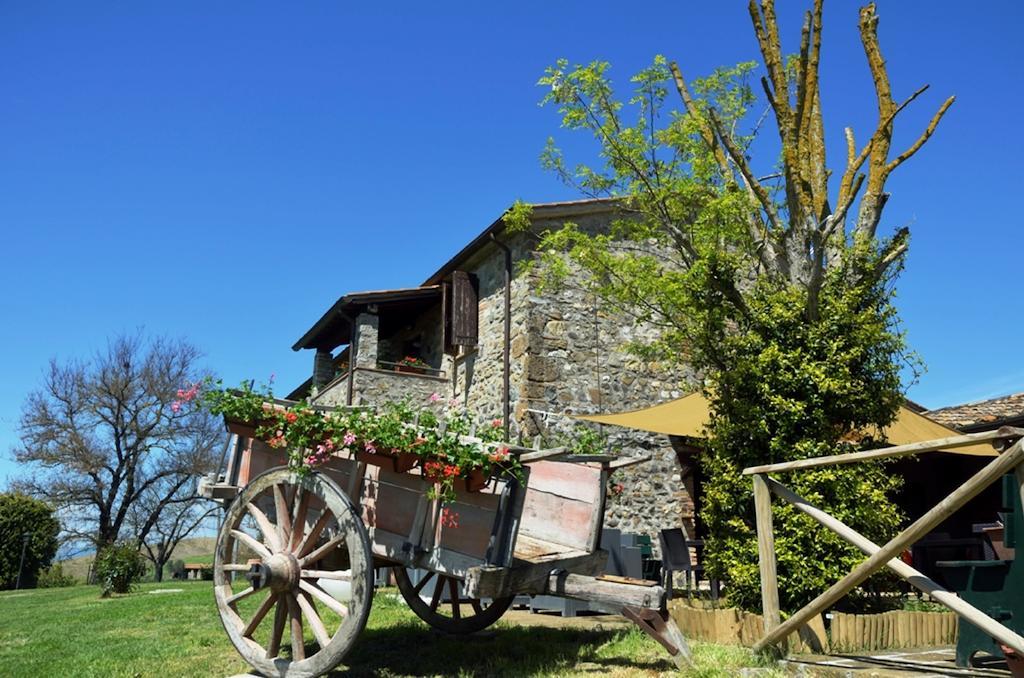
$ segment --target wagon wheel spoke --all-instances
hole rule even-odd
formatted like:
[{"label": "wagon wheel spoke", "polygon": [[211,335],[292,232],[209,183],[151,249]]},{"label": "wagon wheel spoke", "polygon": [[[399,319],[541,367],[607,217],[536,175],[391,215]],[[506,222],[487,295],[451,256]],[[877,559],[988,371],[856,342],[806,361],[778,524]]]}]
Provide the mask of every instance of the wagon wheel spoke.
[{"label": "wagon wheel spoke", "polygon": [[247,546],[262,558],[270,558],[272,554],[263,544],[248,534],[238,529],[231,529],[230,533],[233,537]]},{"label": "wagon wheel spoke", "polygon": [[282,545],[289,543],[292,531],[291,526],[290,513],[284,493],[280,484],[273,484],[273,490],[277,519],[277,526],[279,541]]},{"label": "wagon wheel spoke", "polygon": [[300,566],[304,567],[309,564],[314,563],[341,545],[345,540],[344,534],[340,533],[307,555],[303,556],[299,561]]},{"label": "wagon wheel spoke", "polygon": [[292,651],[292,659],[300,661],[305,659],[305,651],[303,635],[302,615],[294,594],[287,594],[287,603],[290,622],[291,647]]},{"label": "wagon wheel spoke", "polygon": [[250,639],[257,628],[267,614],[277,601],[278,593],[271,591],[242,631],[242,636]]},{"label": "wagon wheel spoke", "polygon": [[331,512],[325,507],[323,511],[316,522],[305,536],[299,546],[295,551],[297,557],[301,557],[307,554],[315,545],[318,538],[332,517]]},{"label": "wagon wheel spoke", "polygon": [[266,654],[268,659],[277,657],[280,651],[280,645],[284,629],[287,613],[286,606],[283,600],[279,598],[277,602],[274,621]]},{"label": "wagon wheel spoke", "polygon": [[333,571],[323,570],[303,569],[299,572],[301,577],[309,579],[326,579],[342,581],[351,581],[351,575],[349,571],[345,570],[339,570]]},{"label": "wagon wheel spoke", "polygon": [[443,587],[446,577],[438,574],[438,579],[434,587],[432,598],[430,604],[430,609],[432,612],[436,612],[438,607],[444,586]]},{"label": "wagon wheel spoke", "polygon": [[451,601],[453,619],[457,620],[461,618],[459,592],[459,585],[457,580],[453,578],[449,578],[448,581],[449,594]]},{"label": "wagon wheel spoke", "polygon": [[[497,621],[511,605],[513,598],[508,596],[487,601],[461,596],[459,590],[461,583],[459,578],[450,575],[428,571],[415,586],[409,576],[410,570],[404,567],[395,567],[393,571],[399,589],[406,602],[417,616],[431,626],[446,633],[461,634],[472,633],[486,628]],[[428,598],[422,592],[428,580],[432,580],[434,584],[432,595]],[[441,597],[447,593],[451,608],[449,613],[448,605],[440,605]],[[472,607],[472,612],[462,607],[467,604]]]},{"label": "wagon wheel spoke", "polygon": [[299,588],[311,595],[341,617],[345,617],[349,614],[347,607],[320,588],[304,579],[299,582]]},{"label": "wagon wheel spoke", "polygon": [[292,520],[293,532],[289,547],[293,552],[297,550],[303,538],[310,497],[310,493],[305,491],[300,485],[296,491],[298,498],[295,508],[295,513]]},{"label": "wagon wheel spoke", "polygon": [[420,591],[421,591],[429,580],[433,578],[435,573],[433,571],[429,571],[414,587],[413,592],[418,595]]},{"label": "wagon wheel spoke", "polygon": [[330,635],[324,625],[320,617],[313,606],[311,599],[304,594],[300,594],[296,597],[296,601],[303,614],[306,618],[311,628],[319,646],[323,649],[330,641]]},{"label": "wagon wheel spoke", "polygon": [[279,538],[278,532],[264,512],[253,503],[247,503],[246,508],[256,522],[259,529],[263,536],[264,543],[273,551],[278,551],[282,549],[283,545]]},{"label": "wagon wheel spoke", "polygon": [[226,599],[226,604],[231,605],[235,605],[238,601],[256,593],[256,589],[250,585],[249,587],[238,593],[231,596]]}]

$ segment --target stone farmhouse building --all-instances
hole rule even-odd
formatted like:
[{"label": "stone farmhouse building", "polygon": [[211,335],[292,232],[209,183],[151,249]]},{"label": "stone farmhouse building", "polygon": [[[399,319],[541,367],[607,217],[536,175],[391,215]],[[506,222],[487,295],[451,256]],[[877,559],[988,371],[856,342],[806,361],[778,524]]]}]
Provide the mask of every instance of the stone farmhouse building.
[{"label": "stone farmhouse building", "polygon": [[[338,299],[292,347],[313,352],[312,376],[288,396],[292,399],[306,397],[321,405],[367,405],[406,397],[424,404],[434,392],[488,418],[502,417],[511,441],[554,440],[578,424],[570,415],[615,412],[642,408],[686,394],[687,374],[673,373],[660,364],[640,362],[622,349],[626,343],[654,330],[608,311],[593,295],[568,285],[559,290],[540,289],[537,272],[524,272],[519,264],[534,258],[536,237],[528,232],[509,233],[500,217],[418,286],[390,290],[348,293]],[[696,492],[700,480],[691,447],[662,435],[607,426],[610,447],[625,455],[652,454],[653,460],[617,471],[611,482],[623,484],[622,494],[607,501],[605,526],[655,536],[660,528],[683,526],[693,536]],[[584,229],[607,230],[616,213],[615,203],[607,199],[533,205],[533,233],[571,221]],[[398,364],[409,355],[427,365],[414,368]]]}]

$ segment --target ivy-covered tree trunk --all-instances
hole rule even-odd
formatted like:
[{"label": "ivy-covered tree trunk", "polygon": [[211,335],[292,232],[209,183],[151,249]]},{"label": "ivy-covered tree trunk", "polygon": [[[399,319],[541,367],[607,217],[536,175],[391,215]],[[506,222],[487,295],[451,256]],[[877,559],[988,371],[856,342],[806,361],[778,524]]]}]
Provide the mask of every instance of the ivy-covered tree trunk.
[{"label": "ivy-covered tree trunk", "polygon": [[[832,273],[821,289],[821,321],[809,324],[801,317],[805,292],[793,287],[779,289],[764,281],[748,297],[750,318],[723,338],[717,353],[731,368],[716,372],[708,393],[713,408],[706,449],[700,459],[707,475],[702,516],[707,529],[707,550],[710,575],[730,582],[729,600],[747,609],[758,609],[761,603],[757,545],[750,478],[740,474],[744,467],[836,453],[856,445],[873,445],[880,427],[891,421],[901,401],[897,357],[903,343],[890,329],[888,295],[880,286],[865,288],[845,285],[841,274]],[[795,610],[851,569],[864,556],[828,530],[780,501],[773,506],[781,609]],[[893,535],[902,517],[890,498],[901,482],[882,463],[832,467],[788,474],[785,483],[876,542],[884,543]],[[872,603],[861,589],[849,601],[861,609]]]}]

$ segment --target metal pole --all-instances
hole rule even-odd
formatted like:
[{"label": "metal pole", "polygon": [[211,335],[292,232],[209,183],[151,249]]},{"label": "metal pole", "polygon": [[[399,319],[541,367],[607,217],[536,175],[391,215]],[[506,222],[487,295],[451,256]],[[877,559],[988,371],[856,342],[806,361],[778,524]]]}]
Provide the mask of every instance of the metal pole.
[{"label": "metal pole", "polygon": [[15,589],[20,589],[20,584],[27,546],[31,538],[32,534],[27,532],[23,534],[23,544]]}]

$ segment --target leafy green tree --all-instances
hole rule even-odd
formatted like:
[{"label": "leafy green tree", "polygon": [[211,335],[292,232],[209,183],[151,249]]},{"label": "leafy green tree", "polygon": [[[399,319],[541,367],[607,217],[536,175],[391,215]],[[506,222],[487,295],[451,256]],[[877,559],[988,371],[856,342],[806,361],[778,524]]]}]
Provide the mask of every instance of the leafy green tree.
[{"label": "leafy green tree", "polygon": [[[696,369],[713,412],[701,461],[708,473],[704,513],[710,574],[726,580],[731,601],[755,609],[760,601],[751,486],[739,473],[744,466],[807,458],[874,441],[895,416],[902,399],[900,367],[910,360],[892,301],[893,283],[901,270],[909,236],[905,227],[884,238],[878,234],[888,175],[923,146],[954,99],[946,100],[916,142],[895,157],[889,152],[896,115],[927,88],[895,103],[877,37],[877,18],[873,4],[860,10],[860,35],[873,80],[878,110],[877,126],[861,148],[847,127],[846,169],[835,174],[827,164],[820,99],[821,0],[806,15],[798,53],[787,59],[782,49],[772,0],[749,6],[766,73],[760,80],[778,135],[777,162],[756,172],[749,153],[761,122],[750,115],[758,99],[749,83],[757,64],[744,63],[688,84],[678,66],[660,57],[632,78],[633,92],[626,103],[616,97],[605,62],[574,66],[561,59],[539,82],[549,90],[543,102],[557,107],[565,128],[592,134],[600,148],[600,164],[569,166],[552,140],[541,156],[544,165],[588,197],[616,199],[620,213],[609,232],[595,232],[571,223],[538,235],[547,281],[583,282],[617,310],[661,328],[656,341],[631,346],[638,354],[690,364]],[[899,483],[879,464],[834,468],[792,477],[794,489],[870,537],[885,540],[902,518],[888,498]],[[782,508],[776,521],[782,607],[794,610],[863,557],[809,521]],[[505,218],[511,228],[529,229],[529,208],[519,203]],[[681,105],[670,111],[666,100],[673,89]]]},{"label": "leafy green tree", "polygon": [[[24,564],[21,570],[20,588],[35,588],[39,570],[49,566],[57,551],[60,525],[51,506],[47,503],[16,492],[0,493],[0,589],[13,589],[18,581],[19,568],[24,544]],[[27,545],[23,538],[28,535]]]}]

